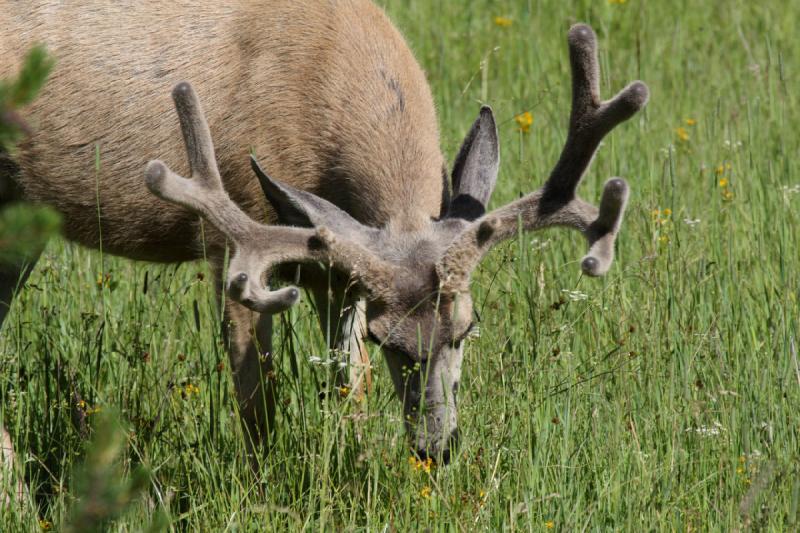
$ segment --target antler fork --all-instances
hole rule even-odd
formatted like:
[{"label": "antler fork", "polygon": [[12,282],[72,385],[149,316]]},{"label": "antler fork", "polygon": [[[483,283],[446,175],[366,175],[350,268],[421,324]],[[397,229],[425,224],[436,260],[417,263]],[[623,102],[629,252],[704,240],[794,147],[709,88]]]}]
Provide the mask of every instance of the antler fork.
[{"label": "antler fork", "polygon": [[[300,293],[294,286],[270,292],[261,286],[263,274],[270,261],[268,250],[282,249],[290,255],[308,256],[307,249],[303,244],[311,235],[293,228],[267,227],[253,221],[232,201],[224,189],[216,162],[212,138],[199,101],[190,83],[184,82],[175,87],[172,94],[179,120],[189,162],[191,180],[173,173],[163,162],[156,160],[149,163],[146,170],[146,183],[151,192],[163,199],[183,206],[201,215],[228,236],[235,246],[235,253],[230,262],[227,289],[232,298],[259,312],[277,313],[287,309],[296,303]],[[265,243],[262,250],[252,246],[254,241]],[[286,244],[292,244],[291,251],[286,249]]]},{"label": "antler fork", "polygon": [[607,102],[600,101],[596,35],[588,25],[578,24],[571,28],[568,35],[573,84],[572,89],[572,108],[567,139],[559,160],[542,188],[518,200],[487,214],[471,223],[451,245],[438,266],[439,275],[446,290],[462,290],[468,285],[471,272],[483,256],[497,243],[515,236],[520,226],[525,230],[533,230],[555,225],[572,227],[582,232],[589,242],[589,251],[582,261],[582,269],[587,275],[600,276],[607,272],[613,260],[615,239],[621,223],[629,194],[628,184],[620,178],[613,178],[606,182],[599,209],[575,196],[576,190],[603,137],[616,126],[631,117],[647,103],[648,87],[641,80],[632,83]]},{"label": "antler fork", "polygon": [[[358,278],[367,290],[383,290],[389,267],[360,245],[345,238],[336,236],[327,227],[319,226],[314,229],[264,225],[253,220],[240,209],[225,192],[216,162],[212,138],[198,98],[190,84],[184,81],[175,87],[172,94],[180,123],[190,167],[191,179],[185,178],[171,171],[163,162],[156,160],[149,163],[146,170],[146,182],[149,189],[160,198],[183,206],[199,214],[219,229],[233,242],[235,251],[230,263],[226,286],[230,297],[253,311],[272,314],[286,310],[299,300],[299,290],[294,286],[272,291],[263,286],[266,273],[275,265],[288,262],[307,262],[322,261],[336,266]],[[262,180],[271,180],[253,159],[253,164]]]}]

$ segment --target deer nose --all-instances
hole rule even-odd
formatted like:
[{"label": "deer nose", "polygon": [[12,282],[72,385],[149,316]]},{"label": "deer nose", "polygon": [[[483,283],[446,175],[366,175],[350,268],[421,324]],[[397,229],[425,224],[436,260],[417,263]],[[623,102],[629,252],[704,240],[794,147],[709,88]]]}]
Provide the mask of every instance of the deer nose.
[{"label": "deer nose", "polygon": [[446,466],[450,463],[451,457],[454,457],[459,445],[460,436],[458,428],[454,428],[451,432],[442,450],[437,454],[430,456],[427,449],[417,449],[416,454],[421,461],[426,461],[429,457],[437,463]]}]

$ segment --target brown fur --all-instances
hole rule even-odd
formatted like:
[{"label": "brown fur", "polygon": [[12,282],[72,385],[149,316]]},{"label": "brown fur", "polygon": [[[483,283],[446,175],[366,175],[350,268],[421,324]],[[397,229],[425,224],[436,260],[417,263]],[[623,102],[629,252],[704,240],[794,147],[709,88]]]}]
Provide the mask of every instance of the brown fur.
[{"label": "brown fur", "polygon": [[[258,220],[272,217],[246,159],[251,148],[274,178],[325,197],[368,225],[392,224],[410,231],[440,213],[442,158],[433,103],[424,75],[401,37],[379,8],[366,0],[273,0],[226,2],[93,2],[91,6],[17,2],[0,0],[0,78],[13,75],[25,50],[36,42],[43,41],[58,61],[51,79],[24,117],[35,126],[36,134],[22,145],[16,160],[22,170],[19,180],[28,200],[50,204],[64,214],[66,236],[88,246],[99,246],[101,233],[105,250],[138,260],[181,261],[198,257],[196,216],[152,197],[141,178],[147,160],[159,157],[180,173],[187,167],[169,92],[178,81],[191,80],[205,107],[225,187],[234,200]],[[95,170],[95,146],[99,146],[100,170]],[[222,246],[222,240],[213,233],[211,247]]]},{"label": "brown fur", "polygon": [[[606,103],[599,100],[596,36],[587,25],[574,25],[568,36],[573,74],[573,106],[568,137],[560,159],[543,188],[490,213],[486,212],[499,167],[499,143],[492,109],[483,108],[455,161],[452,202],[440,210],[442,161],[432,100],[424,77],[396,30],[368,0],[275,1],[219,7],[177,4],[155,14],[148,6],[85,8],[34,9],[13,22],[17,33],[30,36],[59,19],[49,45],[66,57],[29,119],[39,121],[39,133],[25,145],[18,160],[24,192],[31,199],[54,204],[67,216],[67,235],[89,245],[98,245],[100,227],[106,249],[129,257],[170,261],[196,258],[196,217],[150,197],[141,178],[145,160],[158,157],[147,170],[147,185],[157,196],[194,210],[218,228],[211,235],[212,258],[218,266],[223,232],[237,245],[229,266],[228,295],[255,314],[248,314],[239,304],[228,304],[228,315],[237,325],[231,343],[231,360],[241,409],[252,436],[261,436],[272,405],[271,386],[260,387],[260,377],[271,370],[268,318],[257,313],[279,312],[296,303],[299,293],[292,287],[273,292],[263,289],[264,269],[284,263],[324,261],[355,280],[366,296],[364,329],[350,315],[342,320],[358,341],[364,330],[383,348],[398,396],[403,399],[405,423],[420,455],[436,454],[446,462],[457,437],[456,399],[465,339],[470,329],[472,307],[469,286],[471,272],[489,248],[523,230],[563,224],[583,231],[591,247],[581,266],[588,275],[603,275],[609,268],[628,193],[627,184],[618,178],[608,181],[599,209],[575,197],[576,189],[604,135],[639,110],[648,100],[647,86],[636,81]],[[187,172],[177,127],[166,94],[183,78],[193,83],[176,85],[173,94],[195,173]],[[261,187],[277,211],[267,210],[257,180],[249,173],[247,155],[252,148],[271,177],[254,165]],[[103,167],[95,173],[91,155],[96,143],[102,146]],[[312,227],[294,228],[255,225],[251,218]],[[6,44],[11,36],[0,41],[0,52],[28,47],[29,41]],[[349,341],[347,352],[361,366],[360,345]],[[333,288],[342,301],[343,283]],[[100,192],[98,220],[95,186]]]},{"label": "brown fur", "polygon": [[[143,2],[105,0],[89,4],[0,0],[0,79],[15,76],[25,51],[42,41],[58,62],[39,99],[22,114],[36,133],[22,144],[12,161],[4,157],[0,166],[0,203],[18,196],[54,207],[63,214],[65,236],[92,248],[102,245],[106,251],[134,259],[171,262],[203,258],[197,215],[154,197],[146,187],[143,172],[148,161],[159,157],[179,173],[187,174],[185,152],[169,92],[180,82],[189,79],[203,102],[225,190],[246,213],[257,220],[277,220],[248,164],[252,150],[273,177],[298,189],[312,191],[334,203],[365,224],[404,232],[422,229],[441,211],[443,158],[440,151],[435,110],[425,76],[399,33],[370,0],[272,0]],[[225,312],[231,322],[230,357],[244,426],[255,441],[262,439],[274,412],[271,377],[270,316],[255,314],[230,301]],[[226,237],[206,224],[204,244],[218,272]],[[361,339],[339,338],[342,347],[357,346],[358,362],[363,363]],[[5,310],[9,299],[3,296],[0,306]],[[351,335],[364,335],[359,327]]]}]

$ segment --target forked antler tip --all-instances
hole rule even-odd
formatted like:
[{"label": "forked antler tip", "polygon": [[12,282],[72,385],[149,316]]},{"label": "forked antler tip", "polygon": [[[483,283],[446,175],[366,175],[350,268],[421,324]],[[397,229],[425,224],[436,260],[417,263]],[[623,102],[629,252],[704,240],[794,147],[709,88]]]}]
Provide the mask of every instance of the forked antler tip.
[{"label": "forked antler tip", "polygon": [[612,178],[607,181],[604,188],[601,200],[597,222],[610,231],[616,232],[622,221],[627,204],[630,192],[629,186],[625,180],[621,178]]},{"label": "forked antler tip", "polygon": [[191,85],[188,81],[182,81],[176,85],[173,89],[172,94],[173,98],[177,100],[177,99],[193,94],[193,89]]},{"label": "forked antler tip", "polygon": [[608,180],[604,187],[604,195],[608,195],[619,200],[627,199],[629,192],[629,187],[625,179],[617,177]]},{"label": "forked antler tip", "polygon": [[231,276],[228,282],[227,292],[231,299],[256,312],[270,314],[276,314],[287,310],[298,302],[300,298],[300,292],[296,287],[292,286],[273,291],[259,287],[250,287],[250,278],[244,271]]},{"label": "forked antler tip", "polygon": [[630,84],[624,89],[620,93],[618,97],[627,108],[630,109],[631,113],[638,111],[645,106],[649,99],[649,88],[643,81],[635,81]]},{"label": "forked antler tip", "polygon": [[600,272],[600,263],[597,258],[590,256],[586,256],[582,261],[581,267],[583,272],[587,275],[593,277],[597,277],[604,274]]},{"label": "forked antler tip", "polygon": [[592,47],[596,46],[596,35],[592,28],[588,24],[582,23],[578,23],[571,27],[568,33],[568,41],[571,47]]},{"label": "forked antler tip", "polygon": [[145,181],[148,188],[154,194],[159,195],[165,180],[168,174],[168,170],[165,164],[159,160],[153,160],[148,163],[145,172]]},{"label": "forked antler tip", "polygon": [[273,300],[273,307],[271,307],[279,312],[287,310],[298,302],[300,298],[300,291],[295,286],[290,286],[272,292]]},{"label": "forked antler tip", "polygon": [[598,277],[607,273],[613,263],[615,239],[623,218],[629,195],[629,186],[624,179],[616,177],[608,180],[605,184],[599,210],[598,217],[590,229],[591,232],[596,232],[594,237],[590,237],[591,246],[589,252],[582,261],[581,266],[584,274],[594,277]]},{"label": "forked antler tip", "polygon": [[205,119],[200,108],[201,106],[199,99],[191,84],[187,81],[183,81],[176,85],[172,91],[172,98],[178,112],[179,116],[185,114],[188,116],[198,115],[204,122]]},{"label": "forked antler tip", "polygon": [[247,307],[257,312],[267,314],[277,314],[288,310],[298,302],[300,297],[300,292],[295,286],[290,286],[273,291],[265,290],[258,298],[242,303]]}]

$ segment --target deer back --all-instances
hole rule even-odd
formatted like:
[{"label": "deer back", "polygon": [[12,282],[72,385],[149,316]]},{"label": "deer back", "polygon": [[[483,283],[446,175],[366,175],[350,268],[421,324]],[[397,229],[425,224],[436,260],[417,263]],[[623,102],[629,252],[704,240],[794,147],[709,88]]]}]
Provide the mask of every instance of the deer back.
[{"label": "deer back", "polygon": [[[140,179],[146,162],[156,156],[183,172],[185,165],[178,125],[168,93],[180,80],[190,80],[204,103],[225,187],[235,202],[256,219],[275,219],[249,167],[248,154],[255,153],[274,178],[325,197],[368,225],[414,230],[440,212],[443,164],[432,97],[423,73],[400,35],[380,9],[367,0],[271,0],[228,2],[94,2],[89,5],[28,2],[23,10],[17,2],[2,0],[0,4],[0,77],[12,76],[27,48],[40,41],[46,45],[58,63],[39,99],[24,113],[36,133],[22,144],[14,159],[21,170],[19,178],[26,199],[52,205],[64,214],[66,236],[90,246],[98,246],[101,230],[105,250],[138,259],[171,261],[197,258],[197,217],[181,208],[154,199]],[[210,245],[222,245],[222,237],[212,231]]]}]

